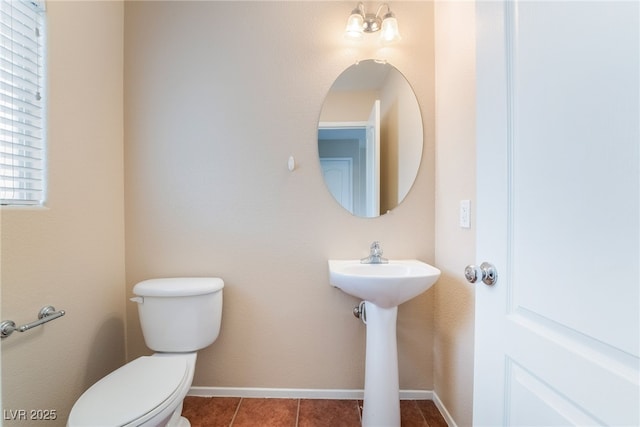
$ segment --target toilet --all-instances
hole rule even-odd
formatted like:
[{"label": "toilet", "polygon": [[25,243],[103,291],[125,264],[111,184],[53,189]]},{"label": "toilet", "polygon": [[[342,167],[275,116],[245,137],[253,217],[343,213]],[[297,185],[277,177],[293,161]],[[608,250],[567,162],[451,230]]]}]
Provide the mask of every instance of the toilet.
[{"label": "toilet", "polygon": [[217,278],[165,278],[142,281],[134,286],[133,291],[136,297],[130,299],[137,303],[140,321],[146,345],[155,352],[152,356],[142,356],[128,363],[100,380],[83,393],[73,406],[69,416],[67,427],[161,426],[174,427],[187,427],[191,425],[181,414],[183,400],[191,386],[198,351],[212,344],[218,336],[221,324],[223,280]]}]

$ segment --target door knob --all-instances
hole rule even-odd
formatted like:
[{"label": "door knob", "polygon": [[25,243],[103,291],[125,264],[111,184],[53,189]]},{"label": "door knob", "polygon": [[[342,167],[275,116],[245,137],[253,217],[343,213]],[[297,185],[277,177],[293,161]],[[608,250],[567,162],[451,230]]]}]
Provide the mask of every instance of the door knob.
[{"label": "door knob", "polygon": [[483,262],[479,267],[476,265],[468,265],[465,269],[465,276],[467,280],[471,283],[475,283],[480,280],[487,285],[494,285],[497,281],[497,272],[496,268],[491,263]]}]

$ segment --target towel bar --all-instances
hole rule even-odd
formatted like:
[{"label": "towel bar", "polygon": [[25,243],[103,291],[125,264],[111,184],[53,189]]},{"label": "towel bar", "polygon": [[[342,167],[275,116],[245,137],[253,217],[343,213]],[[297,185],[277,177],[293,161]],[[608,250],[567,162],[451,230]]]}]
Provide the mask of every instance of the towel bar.
[{"label": "towel bar", "polygon": [[6,338],[16,331],[23,332],[65,315],[65,311],[63,310],[58,311],[52,306],[45,306],[38,312],[38,320],[21,326],[17,327],[14,321],[10,320],[2,321],[0,324],[0,338]]}]

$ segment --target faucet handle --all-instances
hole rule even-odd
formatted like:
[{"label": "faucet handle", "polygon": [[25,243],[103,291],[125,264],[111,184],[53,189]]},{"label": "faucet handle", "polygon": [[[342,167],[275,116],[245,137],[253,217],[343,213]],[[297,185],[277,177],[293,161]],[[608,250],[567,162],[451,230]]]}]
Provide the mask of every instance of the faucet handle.
[{"label": "faucet handle", "polygon": [[366,264],[383,264],[388,263],[388,259],[382,258],[383,251],[380,245],[379,241],[373,241],[370,247],[370,255],[367,257],[360,260],[361,263]]},{"label": "faucet handle", "polygon": [[381,247],[379,241],[373,241],[370,247],[371,253],[373,255],[382,255],[383,252]]}]

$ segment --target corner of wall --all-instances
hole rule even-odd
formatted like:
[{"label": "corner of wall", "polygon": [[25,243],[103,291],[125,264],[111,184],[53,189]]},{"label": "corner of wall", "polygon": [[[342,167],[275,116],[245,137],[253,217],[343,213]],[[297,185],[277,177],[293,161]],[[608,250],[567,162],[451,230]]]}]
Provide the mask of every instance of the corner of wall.
[{"label": "corner of wall", "polygon": [[[434,356],[434,390],[445,410],[458,426],[472,425],[474,329],[474,314],[475,294],[473,286],[466,282],[463,275],[465,265],[475,262],[475,225],[473,219],[473,207],[475,203],[475,6],[473,2],[440,1],[435,3],[436,91],[436,235],[435,252],[436,266],[441,269],[442,275],[436,286],[434,313],[435,321]],[[458,223],[459,207],[460,200],[470,200],[472,208],[471,229],[461,228]]]}]

